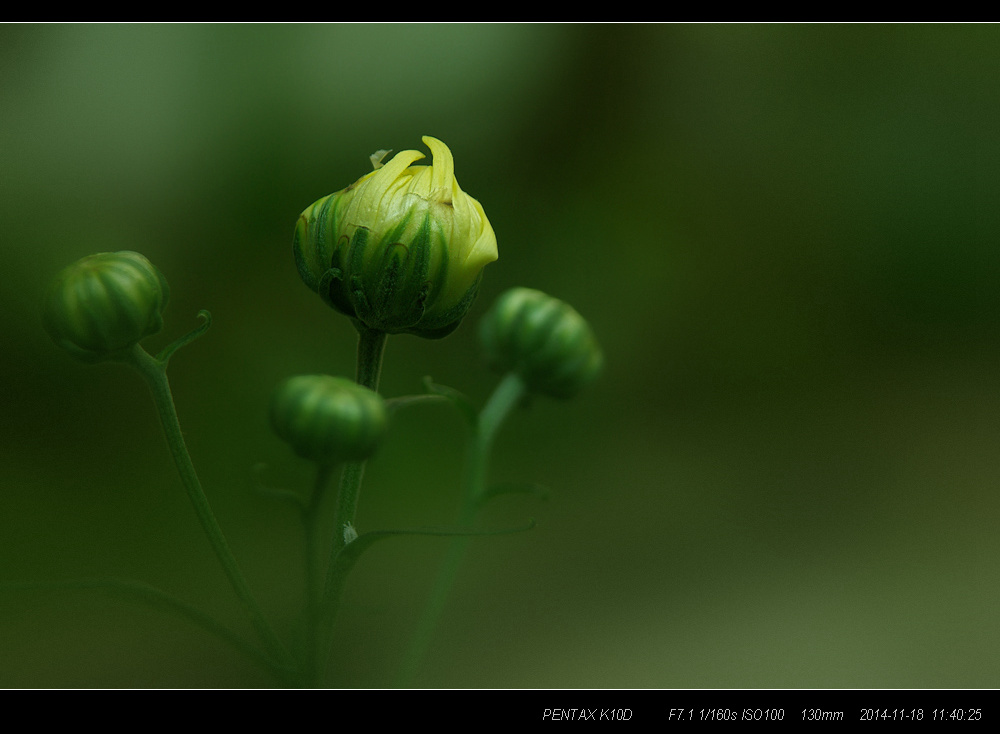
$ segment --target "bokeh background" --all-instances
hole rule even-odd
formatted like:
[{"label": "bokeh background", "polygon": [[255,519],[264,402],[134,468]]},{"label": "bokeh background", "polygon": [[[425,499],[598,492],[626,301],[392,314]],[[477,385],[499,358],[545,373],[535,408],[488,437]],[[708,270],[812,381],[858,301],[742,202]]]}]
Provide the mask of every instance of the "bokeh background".
[{"label": "bokeh background", "polygon": [[[482,514],[484,528],[539,522],[531,532],[475,540],[416,684],[425,687],[995,687],[1000,685],[1000,206],[1000,27],[979,25],[427,25],[0,25],[0,687],[235,687],[276,685],[237,652],[184,620],[98,591],[25,588],[26,583],[117,577],[153,583],[244,632],[248,628],[175,477],[145,386],[123,366],[82,366],[54,347],[39,324],[41,294],[58,269],[91,252],[135,248],[158,264],[173,288],[164,331],[147,342],[155,350],[194,327],[202,307],[215,316],[210,332],[173,358],[170,375],[189,446],[217,514],[263,606],[283,636],[291,633],[301,601],[301,534],[293,511],[255,494],[254,465],[266,485],[304,490],[312,475],[268,430],[265,407],[277,381],[296,373],[353,374],[355,332],[299,282],[290,253],[291,231],[302,208],[366,173],[373,150],[416,148],[427,133],[450,144],[462,188],[482,201],[498,235],[500,260],[487,268],[479,299],[463,327],[441,342],[394,336],[387,351],[382,389],[387,396],[419,392],[424,374],[484,401],[497,380],[480,365],[474,324],[499,292],[520,284],[567,299],[591,321],[607,353],[604,379],[573,401],[538,400],[511,418],[499,438],[491,473],[497,481],[534,481],[550,488],[548,500],[508,496]],[[348,587],[327,684],[333,686],[389,686],[447,543],[434,538],[399,538],[374,547],[360,562]],[[448,524],[456,511],[463,438],[461,421],[444,405],[403,412],[365,478],[359,529]]]}]

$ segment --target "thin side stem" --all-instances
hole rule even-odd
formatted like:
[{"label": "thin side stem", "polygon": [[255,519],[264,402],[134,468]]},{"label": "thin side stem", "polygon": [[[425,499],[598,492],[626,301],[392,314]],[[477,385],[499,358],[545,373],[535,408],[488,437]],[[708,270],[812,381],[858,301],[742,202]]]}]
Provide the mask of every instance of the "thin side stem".
[{"label": "thin side stem", "polygon": [[[526,392],[525,384],[515,373],[509,373],[501,381],[480,413],[470,443],[465,471],[463,500],[458,519],[458,527],[466,527],[472,524],[486,490],[489,457],[496,434],[509,413],[520,403]],[[444,560],[439,568],[433,587],[397,677],[397,687],[407,687],[411,685],[430,646],[435,629],[441,616],[472,537],[463,536],[452,539]]]},{"label": "thin side stem", "polygon": [[174,463],[201,525],[229,581],[248,614],[255,629],[276,659],[285,664],[291,663],[291,656],[271,628],[250,589],[215,517],[198,477],[184,441],[166,373],[165,363],[155,359],[136,344],[130,354],[130,363],[142,374],[150,388]]}]

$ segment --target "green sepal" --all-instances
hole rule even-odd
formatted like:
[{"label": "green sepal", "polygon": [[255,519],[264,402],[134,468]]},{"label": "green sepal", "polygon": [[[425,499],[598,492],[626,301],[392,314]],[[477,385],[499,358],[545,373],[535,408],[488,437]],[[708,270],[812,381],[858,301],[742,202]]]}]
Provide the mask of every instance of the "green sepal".
[{"label": "green sepal", "polygon": [[331,268],[322,275],[319,282],[319,294],[325,304],[346,315],[353,315],[353,310],[348,300],[346,300],[343,282],[343,272],[338,268]]},{"label": "green sepal", "polygon": [[[407,330],[419,322],[424,314],[428,285],[420,274],[419,267],[426,269],[426,258],[421,266],[421,256],[427,253],[426,246],[410,252],[402,243],[385,248],[381,265],[371,299],[371,313],[367,322],[369,326],[392,334]],[[409,262],[415,254],[416,263]],[[415,273],[410,267],[418,268]]]},{"label": "green sepal", "polygon": [[[362,280],[359,274],[369,232],[366,228],[359,227],[349,241],[338,242],[328,263],[329,267],[320,278],[318,285],[318,293],[325,304],[351,318],[357,317],[358,302],[365,311],[367,303],[362,286]],[[341,253],[346,246],[347,252]]]},{"label": "green sepal", "polygon": [[477,295],[482,277],[482,273],[480,273],[458,303],[454,306],[435,317],[424,320],[417,327],[409,329],[409,333],[428,339],[440,339],[449,335],[457,329],[466,313],[470,310],[471,306]]}]

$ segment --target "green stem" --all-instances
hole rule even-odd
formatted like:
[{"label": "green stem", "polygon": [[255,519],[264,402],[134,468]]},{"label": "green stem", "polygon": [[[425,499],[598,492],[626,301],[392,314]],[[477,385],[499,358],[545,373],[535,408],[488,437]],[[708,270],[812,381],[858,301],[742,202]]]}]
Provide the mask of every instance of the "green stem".
[{"label": "green stem", "polygon": [[[317,665],[315,669],[318,681],[332,646],[332,627],[348,570],[336,561],[347,543],[345,532],[349,525],[353,528],[366,461],[357,461],[345,464],[341,478],[334,518],[333,540],[325,585],[320,605],[317,638]],[[379,384],[384,351],[387,339],[387,333],[368,328],[359,322],[355,322],[359,335],[356,380],[358,384],[377,392]]]},{"label": "green stem", "polygon": [[[486,491],[489,458],[497,432],[512,409],[520,403],[526,392],[525,383],[514,373],[509,373],[501,381],[480,413],[471,438],[465,472],[463,502],[459,513],[458,527],[466,527],[472,524]],[[397,687],[407,687],[411,685],[430,646],[436,626],[443,612],[450,591],[454,583],[471,538],[463,535],[452,540],[444,560],[439,568],[433,587],[397,677]]]},{"label": "green stem", "polygon": [[[477,429],[480,446],[487,450],[491,449],[493,441],[497,432],[512,409],[518,405],[526,394],[527,389],[521,378],[516,373],[510,372],[499,383],[485,406],[480,413]],[[482,491],[483,487],[481,482],[477,490]],[[486,477],[481,477],[480,482],[484,481]]]},{"label": "green stem", "polygon": [[152,607],[174,613],[188,620],[233,646],[237,650],[256,660],[280,677],[285,676],[287,670],[268,655],[218,621],[190,604],[175,597],[160,589],[144,583],[125,579],[107,578],[109,579],[87,579],[64,581],[25,582],[0,585],[0,592],[11,590],[45,590],[58,589],[81,590],[99,589],[116,593],[144,602]]},{"label": "green stem", "polygon": [[301,507],[301,516],[305,532],[306,544],[305,555],[306,607],[305,611],[306,645],[304,653],[304,678],[310,685],[314,685],[318,676],[318,652],[320,609],[322,587],[321,568],[319,561],[323,536],[320,525],[321,517],[321,503],[338,464],[318,464],[315,485],[308,502]]},{"label": "green stem", "polygon": [[169,448],[177,470],[198,518],[229,581],[246,610],[255,629],[267,646],[271,654],[282,664],[291,664],[291,657],[268,623],[250,590],[220,527],[205,495],[184,441],[166,373],[166,362],[155,359],[136,344],[130,353],[129,363],[136,368],[145,379],[151,390]]},{"label": "green stem", "polygon": [[[344,531],[348,525],[353,525],[356,514],[358,501],[366,460],[347,463],[344,468],[339,489],[335,517],[333,547],[331,551],[331,560],[345,546]],[[387,336],[386,332],[376,331],[358,324],[359,335],[356,383],[377,392],[380,378],[383,357]]]},{"label": "green stem", "polygon": [[314,488],[308,502],[301,507],[301,515],[306,537],[306,574],[307,602],[310,610],[314,611],[319,601],[322,588],[319,572],[319,559],[322,537],[319,525],[321,519],[320,506],[331,479],[338,465],[320,463],[318,467]]},{"label": "green stem", "polygon": [[388,335],[384,332],[370,329],[362,324],[358,324],[359,338],[357,357],[356,382],[378,393],[384,350]]}]

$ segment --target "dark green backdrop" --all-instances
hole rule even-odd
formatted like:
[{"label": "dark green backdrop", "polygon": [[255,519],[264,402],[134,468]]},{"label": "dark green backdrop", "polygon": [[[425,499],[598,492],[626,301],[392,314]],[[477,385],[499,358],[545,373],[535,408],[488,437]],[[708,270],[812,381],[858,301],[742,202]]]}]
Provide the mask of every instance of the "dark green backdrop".
[{"label": "dark green backdrop", "polygon": [[[483,401],[495,382],[480,366],[473,325],[497,294],[517,284],[543,289],[574,304],[592,323],[607,353],[603,381],[570,403],[542,400],[511,418],[498,442],[493,477],[541,482],[552,490],[548,502],[506,497],[481,518],[494,528],[538,518],[531,533],[475,541],[418,684],[432,687],[1000,687],[1000,499],[1000,190],[1000,28],[990,25],[308,25],[6,25],[0,39],[0,584],[105,577],[135,578],[162,587],[243,630],[247,626],[176,479],[143,384],[123,367],[78,365],[49,342],[38,317],[43,289],[61,266],[92,252],[135,248],[159,266],[173,288],[164,331],[148,342],[155,349],[194,327],[201,307],[215,316],[210,333],[175,356],[170,373],[189,446],[231,544],[278,630],[288,633],[299,605],[301,538],[293,512],[253,494],[255,463],[269,485],[299,489],[311,475],[266,428],[266,404],[276,382],[294,373],[353,373],[354,330],[300,283],[291,258],[291,231],[302,208],[367,172],[373,150],[419,148],[421,134],[438,136],[452,148],[461,186],[483,203],[498,236],[500,259],[486,270],[480,297],[462,328],[442,342],[391,338],[382,382],[386,396],[417,392],[425,374]],[[97,592],[0,591],[0,686],[266,686],[274,683],[231,649],[181,619]],[[390,681],[445,544],[421,538],[390,540],[363,558],[348,588],[329,684],[378,688]],[[444,406],[403,413],[366,477],[358,523],[361,529],[446,524],[456,504],[462,425]]]}]

